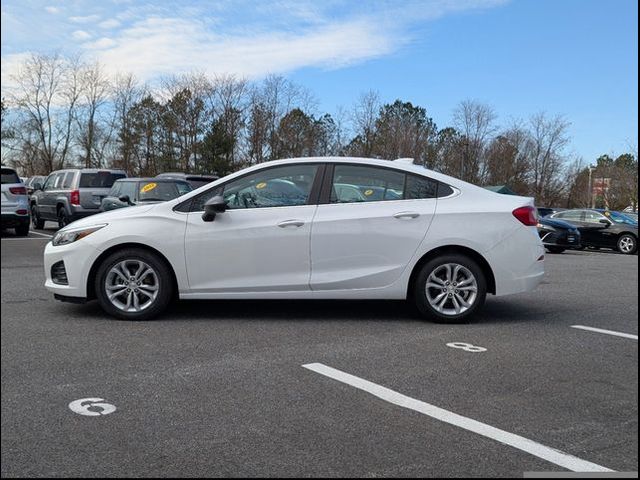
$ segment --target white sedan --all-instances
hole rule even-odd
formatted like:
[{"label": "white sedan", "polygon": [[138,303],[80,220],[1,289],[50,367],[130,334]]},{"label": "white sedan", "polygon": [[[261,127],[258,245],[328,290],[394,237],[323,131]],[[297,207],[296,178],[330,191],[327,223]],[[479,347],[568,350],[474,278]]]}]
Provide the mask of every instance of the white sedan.
[{"label": "white sedan", "polygon": [[58,300],[79,302],[96,299],[107,313],[123,319],[142,320],[158,316],[174,298],[187,299],[409,299],[425,317],[444,322],[463,322],[483,305],[487,293],[500,296],[533,290],[544,276],[544,249],[537,233],[537,215],[531,198],[501,195],[415,165],[407,159],[392,161],[352,158],[326,157],[272,161],[244,169],[168,202],[113,211],[81,219],[60,230],[44,250],[46,287]]}]

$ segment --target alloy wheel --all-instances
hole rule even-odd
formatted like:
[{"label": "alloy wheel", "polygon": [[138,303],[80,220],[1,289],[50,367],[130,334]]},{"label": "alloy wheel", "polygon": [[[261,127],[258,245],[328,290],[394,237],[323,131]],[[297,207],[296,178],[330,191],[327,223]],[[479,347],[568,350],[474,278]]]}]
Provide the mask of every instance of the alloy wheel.
[{"label": "alloy wheel", "polygon": [[633,238],[627,235],[622,237],[619,241],[619,248],[621,252],[625,254],[629,254],[633,252],[635,248],[635,243],[636,243]]},{"label": "alloy wheel", "polygon": [[156,300],[160,286],[159,277],[153,268],[143,261],[137,260],[127,260],[121,261],[112,267],[106,276],[105,283],[105,292],[111,304],[121,311],[135,313],[140,312],[150,307]]},{"label": "alloy wheel", "polygon": [[438,266],[429,276],[425,287],[427,299],[432,308],[443,315],[454,316],[462,314],[471,308],[477,299],[478,291],[478,284],[476,278],[470,270],[462,265],[453,263],[449,263]]}]

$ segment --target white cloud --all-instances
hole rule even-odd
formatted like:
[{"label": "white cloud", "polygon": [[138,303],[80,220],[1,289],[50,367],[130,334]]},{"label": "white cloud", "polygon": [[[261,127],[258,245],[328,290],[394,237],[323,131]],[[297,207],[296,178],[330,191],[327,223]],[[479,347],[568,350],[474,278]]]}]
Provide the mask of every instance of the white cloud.
[{"label": "white cloud", "polygon": [[116,19],[108,19],[98,24],[99,27],[105,29],[111,29],[119,27],[122,24]]},{"label": "white cloud", "polygon": [[83,48],[90,50],[100,50],[112,48],[117,46],[119,44],[114,40],[107,37],[103,37],[94,42],[83,44]]},{"label": "white cloud", "polygon": [[92,36],[91,34],[85,31],[81,30],[77,30],[72,33],[72,37],[76,40],[80,40],[81,41],[90,39]]},{"label": "white cloud", "polygon": [[94,14],[93,15],[79,16],[75,16],[69,17],[69,20],[74,23],[93,23],[99,20],[101,16]]},{"label": "white cloud", "polygon": [[47,6],[46,8],[45,6],[45,11],[51,14],[55,14],[59,13],[60,9],[54,6]]}]

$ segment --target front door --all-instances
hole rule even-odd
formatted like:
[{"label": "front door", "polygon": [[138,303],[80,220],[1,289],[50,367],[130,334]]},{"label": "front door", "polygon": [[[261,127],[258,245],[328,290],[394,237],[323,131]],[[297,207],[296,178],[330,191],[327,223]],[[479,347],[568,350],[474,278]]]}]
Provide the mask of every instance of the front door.
[{"label": "front door", "polygon": [[[309,290],[310,264],[310,237],[312,221],[317,207],[311,193],[315,177],[321,169],[318,164],[300,164],[267,168],[232,180],[225,184],[214,188],[196,198],[189,214],[185,239],[185,252],[191,293],[295,292]],[[228,208],[225,212],[217,214],[213,222],[205,222],[202,218],[204,202],[220,193],[228,203]]]}]

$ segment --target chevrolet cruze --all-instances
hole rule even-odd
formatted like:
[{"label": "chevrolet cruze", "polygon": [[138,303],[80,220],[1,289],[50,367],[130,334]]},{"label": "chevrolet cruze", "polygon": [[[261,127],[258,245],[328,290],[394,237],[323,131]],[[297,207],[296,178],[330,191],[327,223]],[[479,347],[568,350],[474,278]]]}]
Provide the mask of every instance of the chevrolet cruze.
[{"label": "chevrolet cruze", "polygon": [[408,299],[426,317],[443,322],[458,322],[469,319],[483,304],[487,293],[500,296],[533,290],[544,275],[544,249],[536,230],[537,214],[531,198],[500,195],[413,164],[410,159],[386,160],[323,157],[272,161],[247,168],[167,202],[112,211],[79,220],[57,232],[44,251],[46,287],[59,300],[81,303],[95,298],[106,312],[118,318],[134,320],[150,319],[161,313],[173,299]]}]

